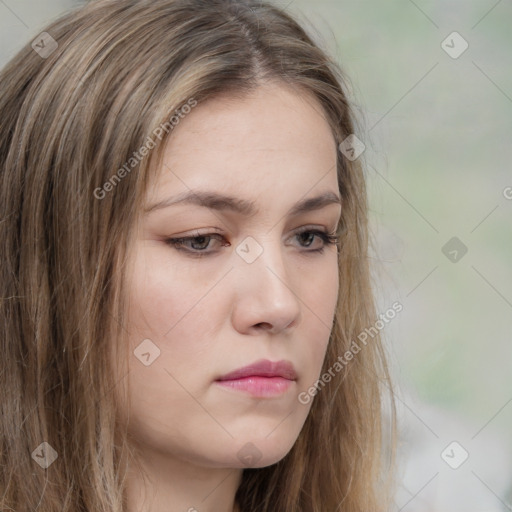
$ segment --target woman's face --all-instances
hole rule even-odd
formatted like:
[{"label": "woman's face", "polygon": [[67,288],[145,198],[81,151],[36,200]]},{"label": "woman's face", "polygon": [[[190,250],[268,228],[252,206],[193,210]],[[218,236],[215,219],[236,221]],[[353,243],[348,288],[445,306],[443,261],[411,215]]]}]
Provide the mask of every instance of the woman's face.
[{"label": "woman's face", "polygon": [[147,194],[146,211],[135,242],[130,251],[129,298],[130,371],[128,375],[132,402],[129,428],[144,450],[205,467],[262,467],[277,462],[292,448],[312,404],[302,404],[297,397],[318,380],[331,330],[338,291],[337,247],[323,240],[322,233],[335,233],[341,212],[336,169],[336,144],[319,102],[282,85],[265,85],[243,100],[222,96],[196,106],[174,129],[163,162]]}]

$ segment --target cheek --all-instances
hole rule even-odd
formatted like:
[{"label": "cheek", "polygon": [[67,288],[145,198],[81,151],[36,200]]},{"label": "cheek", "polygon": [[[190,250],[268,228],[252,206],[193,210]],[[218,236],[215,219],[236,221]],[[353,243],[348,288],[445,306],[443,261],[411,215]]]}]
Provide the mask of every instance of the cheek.
[{"label": "cheek", "polygon": [[[164,451],[175,444],[185,445],[183,433],[176,422],[176,411],[185,418],[202,418],[204,412],[190,396],[201,393],[207,382],[197,378],[198,374],[208,376],[209,367],[214,359],[211,353],[214,340],[215,321],[224,315],[220,301],[212,300],[208,291],[210,286],[207,281],[198,282],[197,275],[190,274],[182,265],[177,272],[177,265],[171,265],[159,255],[146,254],[135,259],[134,269],[128,287],[129,294],[128,327],[130,351],[129,358],[129,377],[123,383],[130,388],[131,406],[130,424],[132,433]],[[195,420],[192,425],[201,423]]]},{"label": "cheek", "polygon": [[334,315],[336,310],[339,288],[339,277],[337,260],[335,254],[320,270],[314,273],[314,278],[305,280],[305,284],[301,286],[301,295],[302,309],[307,328],[307,341],[304,352],[304,361],[306,370],[302,385],[308,387],[317,380],[321,370],[333,325]]},{"label": "cheek", "polygon": [[132,280],[129,287],[130,295],[129,319],[131,328],[129,333],[134,337],[153,337],[165,346],[176,345],[173,350],[186,350],[191,344],[182,342],[184,333],[191,339],[198,341],[197,331],[210,322],[219,312],[212,309],[212,303],[206,310],[204,299],[208,292],[208,284],[206,280],[201,280],[197,272],[193,272],[193,267],[173,264],[164,249],[156,251],[147,251],[143,256],[141,250],[136,257]]},{"label": "cheek", "polygon": [[310,321],[312,327],[322,334],[321,337],[328,337],[331,330],[337,302],[339,290],[339,272],[336,254],[331,254],[322,263],[309,270],[305,269],[301,269],[300,285],[298,288],[300,294],[299,298],[302,305],[302,311],[306,314],[310,314],[314,317]]},{"label": "cheek", "polygon": [[157,266],[146,263],[137,267],[135,275],[130,291],[130,304],[129,319],[132,328],[131,332],[144,336],[152,335],[159,339],[163,338],[170,329],[171,331],[182,313],[181,309],[187,300],[187,290],[179,289],[179,284],[172,273],[163,271]]},{"label": "cheek", "polygon": [[[212,371],[210,366],[222,361],[222,354],[216,345],[223,338],[219,334],[229,323],[231,307],[231,294],[229,280],[222,278],[226,273],[225,269],[195,261],[187,261],[172,254],[170,248],[150,246],[146,247],[142,243],[135,256],[128,287],[130,300],[128,316],[131,353],[144,340],[149,338],[160,349],[160,355],[155,361],[154,365],[170,372],[184,385],[194,390],[203,383],[192,380],[194,376],[201,372],[208,376]],[[137,369],[139,364],[135,361]]]}]

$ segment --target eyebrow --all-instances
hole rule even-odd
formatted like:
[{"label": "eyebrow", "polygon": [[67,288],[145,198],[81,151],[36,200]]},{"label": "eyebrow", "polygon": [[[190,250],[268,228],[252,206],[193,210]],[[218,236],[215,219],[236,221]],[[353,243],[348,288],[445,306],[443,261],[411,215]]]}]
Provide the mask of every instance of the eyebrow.
[{"label": "eyebrow", "polygon": [[[259,212],[254,203],[254,202],[214,192],[204,191],[191,191],[169,198],[164,199],[148,207],[144,210],[145,214],[174,205],[181,204],[190,204],[221,211],[227,210],[238,213],[245,216],[252,216]],[[321,209],[331,204],[341,204],[341,200],[338,195],[329,191],[314,197],[303,199],[294,205],[287,214],[291,216],[295,216],[307,212]]]}]

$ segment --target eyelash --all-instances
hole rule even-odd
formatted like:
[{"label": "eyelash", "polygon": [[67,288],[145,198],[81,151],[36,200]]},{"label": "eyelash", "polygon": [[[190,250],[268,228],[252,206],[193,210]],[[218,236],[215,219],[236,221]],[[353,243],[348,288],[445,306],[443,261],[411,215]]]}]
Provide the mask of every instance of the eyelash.
[{"label": "eyelash", "polygon": [[[214,254],[215,252],[203,250],[195,250],[183,247],[184,242],[192,241],[198,238],[204,238],[213,239],[211,238],[225,239],[223,236],[217,233],[203,233],[205,234],[196,233],[195,235],[187,237],[170,238],[165,240],[166,243],[174,248],[174,249],[188,253],[191,257],[199,257]],[[315,229],[305,229],[294,234],[296,236],[300,236],[306,234],[311,234],[319,237],[323,241],[324,245],[318,249],[306,250],[307,253],[323,253],[325,248],[330,245],[336,245],[340,237],[333,233],[329,233]],[[226,241],[222,243],[222,247],[226,247],[232,245]]]}]

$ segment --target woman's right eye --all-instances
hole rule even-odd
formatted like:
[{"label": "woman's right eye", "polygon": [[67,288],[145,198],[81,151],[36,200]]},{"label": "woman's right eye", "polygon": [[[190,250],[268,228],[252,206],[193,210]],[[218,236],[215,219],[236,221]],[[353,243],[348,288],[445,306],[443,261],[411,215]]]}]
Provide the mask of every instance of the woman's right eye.
[{"label": "woman's right eye", "polygon": [[214,253],[214,250],[207,250],[210,246],[210,242],[213,240],[217,240],[221,242],[222,247],[230,246],[231,244],[221,235],[214,233],[208,233],[187,237],[179,237],[166,239],[165,242],[177,250],[187,252],[191,255],[200,256]]}]

